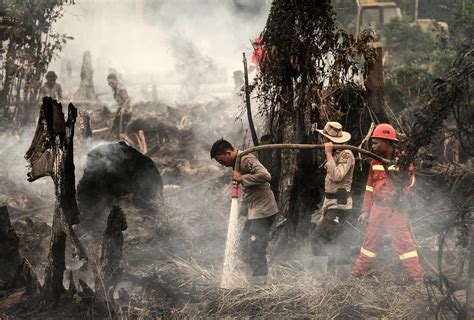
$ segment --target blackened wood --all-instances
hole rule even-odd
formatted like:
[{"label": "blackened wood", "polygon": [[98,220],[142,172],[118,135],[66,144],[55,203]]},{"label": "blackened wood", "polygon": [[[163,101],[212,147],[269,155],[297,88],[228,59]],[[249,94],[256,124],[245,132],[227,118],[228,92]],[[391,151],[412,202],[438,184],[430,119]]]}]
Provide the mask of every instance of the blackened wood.
[{"label": "blackened wood", "polygon": [[389,119],[386,113],[385,108],[384,89],[383,68],[382,59],[383,61],[382,47],[376,47],[376,55],[372,66],[370,67],[368,75],[364,82],[367,92],[367,100],[369,108],[374,116],[377,123],[388,123]]},{"label": "blackened wood", "polygon": [[8,210],[6,206],[2,206],[0,209],[0,286],[8,285],[14,276],[16,271],[20,265],[19,243],[19,239],[11,223]]},{"label": "blackened wood", "polygon": [[49,97],[45,97],[41,108],[35,135],[25,157],[28,161],[31,169],[28,175],[28,180],[32,181],[45,176],[50,176],[54,182],[56,199],[51,232],[50,250],[48,256],[48,264],[45,271],[45,279],[43,294],[48,305],[55,306],[59,303],[61,296],[65,291],[63,284],[63,275],[65,268],[65,256],[66,236],[69,235],[73,244],[76,248],[80,258],[87,259],[87,255],[83,247],[74,233],[72,225],[79,223],[79,211],[77,207],[76,196],[73,151],[74,128],[77,116],[77,109],[70,103],[68,107],[68,116],[66,122],[62,109],[62,105]]},{"label": "blackened wood", "polygon": [[27,295],[31,295],[36,294],[41,292],[41,286],[39,282],[36,274],[31,265],[27,259],[23,258],[16,271],[14,276],[11,279],[7,287],[9,289],[19,288],[23,287]]},{"label": "blackened wood", "polygon": [[60,300],[61,295],[65,293],[65,290],[63,286],[63,274],[65,270],[65,255],[66,235],[63,230],[61,223],[60,211],[56,210],[53,219],[53,223],[51,237],[50,248],[48,256],[48,263],[45,272],[45,279],[43,291],[43,294],[46,301],[51,307],[56,307]]},{"label": "blackened wood", "polygon": [[109,298],[112,298],[117,283],[120,278],[122,270],[120,265],[122,257],[123,243],[123,236],[122,231],[127,229],[127,223],[126,218],[122,210],[117,206],[113,206],[108,217],[106,230],[105,230],[101,246],[100,269],[99,276],[106,293]]}]

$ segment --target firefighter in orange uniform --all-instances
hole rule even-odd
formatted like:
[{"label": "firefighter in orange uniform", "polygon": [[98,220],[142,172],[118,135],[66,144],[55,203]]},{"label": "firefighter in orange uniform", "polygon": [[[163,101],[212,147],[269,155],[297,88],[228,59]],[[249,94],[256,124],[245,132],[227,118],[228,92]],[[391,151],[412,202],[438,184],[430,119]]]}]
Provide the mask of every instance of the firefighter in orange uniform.
[{"label": "firefighter in orange uniform", "polygon": [[[398,254],[401,262],[406,271],[412,279],[416,281],[422,279],[422,269],[420,265],[415,243],[408,224],[408,214],[400,209],[401,201],[407,201],[405,196],[409,196],[409,190],[415,181],[414,168],[411,163],[407,174],[401,176],[398,171],[398,167],[393,165],[387,167],[389,174],[387,174],[381,162],[372,159],[370,168],[363,205],[361,214],[359,218],[359,223],[364,223],[368,218],[369,224],[362,245],[360,253],[352,269],[352,275],[358,277],[367,275],[383,239],[385,233],[388,232],[394,248]],[[398,140],[394,128],[388,124],[378,124],[371,137],[372,147],[373,152],[387,159],[394,159],[397,151],[395,144]],[[402,187],[397,191],[397,184]],[[393,179],[398,179],[395,184]]]}]

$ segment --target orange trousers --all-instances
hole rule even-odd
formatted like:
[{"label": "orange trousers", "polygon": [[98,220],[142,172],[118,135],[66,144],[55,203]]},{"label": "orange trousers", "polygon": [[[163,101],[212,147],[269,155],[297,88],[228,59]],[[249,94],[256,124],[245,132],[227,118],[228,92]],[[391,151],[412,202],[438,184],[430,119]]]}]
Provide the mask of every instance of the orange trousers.
[{"label": "orange trousers", "polygon": [[412,279],[417,280],[422,279],[423,273],[416,250],[416,246],[408,225],[408,218],[407,214],[401,213],[398,209],[394,209],[389,207],[378,206],[373,204],[369,218],[369,224],[362,244],[361,251],[353,267],[352,272],[352,276],[364,276],[368,273],[379,248],[383,240],[384,233],[388,232],[394,248],[398,254],[401,262],[406,271]]}]

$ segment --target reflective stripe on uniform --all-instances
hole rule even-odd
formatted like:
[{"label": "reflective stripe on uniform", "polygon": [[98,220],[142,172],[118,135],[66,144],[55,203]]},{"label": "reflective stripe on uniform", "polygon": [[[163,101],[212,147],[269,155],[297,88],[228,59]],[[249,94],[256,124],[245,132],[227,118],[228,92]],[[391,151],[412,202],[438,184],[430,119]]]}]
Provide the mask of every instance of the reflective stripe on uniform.
[{"label": "reflective stripe on uniform", "polygon": [[374,190],[375,189],[371,186],[367,185],[366,187],[366,191],[373,192]]},{"label": "reflective stripe on uniform", "polygon": [[[373,165],[372,168],[372,170],[377,171],[384,171],[384,166],[382,165]],[[388,166],[388,170],[391,171],[397,171],[399,170],[398,166],[393,165],[389,165],[391,166]]]},{"label": "reflective stripe on uniform", "polygon": [[413,175],[411,183],[409,186],[409,188],[413,187],[416,181],[415,175]]},{"label": "reflective stripe on uniform", "polygon": [[400,260],[405,260],[411,258],[416,257],[418,256],[417,251],[412,251],[399,255]]},{"label": "reflective stripe on uniform", "polygon": [[376,253],[370,251],[362,247],[361,248],[361,254],[362,254],[371,258],[372,258],[376,257]]}]

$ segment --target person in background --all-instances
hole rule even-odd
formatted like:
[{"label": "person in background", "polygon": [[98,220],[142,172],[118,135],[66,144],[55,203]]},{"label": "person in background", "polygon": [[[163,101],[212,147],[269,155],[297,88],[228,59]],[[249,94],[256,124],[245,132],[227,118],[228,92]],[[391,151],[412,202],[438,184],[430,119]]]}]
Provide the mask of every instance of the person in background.
[{"label": "person in background", "polygon": [[62,91],[60,84],[56,82],[57,78],[58,78],[55,72],[53,71],[48,71],[45,76],[46,81],[39,91],[39,99],[41,102],[43,97],[50,97],[59,101],[63,98]]},{"label": "person in background", "polygon": [[127,91],[123,85],[118,80],[117,75],[112,73],[107,76],[108,85],[113,89],[113,97],[117,104],[118,108],[115,114],[114,122],[111,129],[112,134],[119,138],[121,133],[125,131],[126,126],[130,121],[132,116],[131,111],[130,99]]}]

